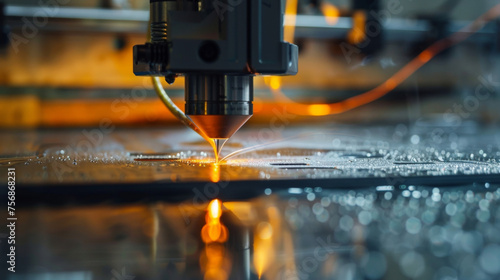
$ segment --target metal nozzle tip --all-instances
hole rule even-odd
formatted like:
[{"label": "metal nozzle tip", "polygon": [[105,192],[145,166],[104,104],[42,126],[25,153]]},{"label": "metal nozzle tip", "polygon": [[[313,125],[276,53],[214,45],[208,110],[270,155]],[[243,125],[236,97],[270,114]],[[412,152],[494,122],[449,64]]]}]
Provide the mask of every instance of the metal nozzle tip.
[{"label": "metal nozzle tip", "polygon": [[189,116],[199,129],[203,131],[207,136],[213,139],[227,139],[231,137],[252,115],[189,115]]},{"label": "metal nozzle tip", "polygon": [[226,143],[228,139],[226,138],[222,138],[224,139],[213,139],[214,141],[214,150],[216,162],[219,162],[219,156],[222,148],[225,143]]}]

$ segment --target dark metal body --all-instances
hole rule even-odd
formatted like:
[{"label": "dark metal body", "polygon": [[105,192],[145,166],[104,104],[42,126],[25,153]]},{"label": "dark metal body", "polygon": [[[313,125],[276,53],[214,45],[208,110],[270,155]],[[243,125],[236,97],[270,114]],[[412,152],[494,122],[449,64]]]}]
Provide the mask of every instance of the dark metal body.
[{"label": "dark metal body", "polygon": [[194,74],[187,74],[185,85],[186,91],[185,95],[186,101],[186,114],[191,115],[202,115],[206,114],[213,115],[250,115],[253,110],[252,106],[253,94],[253,76],[232,76],[216,75]]},{"label": "dark metal body", "polygon": [[[212,138],[228,138],[252,115],[253,87],[253,75],[293,75],[297,73],[298,47],[283,41],[283,8],[282,1],[259,0],[255,1],[242,0],[236,1],[190,1],[186,0],[172,1],[164,1],[152,0],[150,6],[151,28],[151,43],[134,46],[134,74],[139,75],[164,76],[169,83],[173,82],[178,75],[186,76],[186,114],[192,117],[193,121]],[[207,118],[202,121],[200,116],[234,116],[237,118]],[[205,126],[221,127],[214,130]],[[214,121],[223,123],[214,125]],[[226,126],[230,128],[221,129]]]}]

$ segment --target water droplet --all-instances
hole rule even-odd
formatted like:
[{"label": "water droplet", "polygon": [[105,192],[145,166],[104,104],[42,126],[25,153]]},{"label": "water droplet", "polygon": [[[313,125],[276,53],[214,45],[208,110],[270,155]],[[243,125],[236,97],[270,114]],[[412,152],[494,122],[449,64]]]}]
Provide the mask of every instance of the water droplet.
[{"label": "water droplet", "polygon": [[384,194],[384,198],[387,200],[390,200],[392,197],[393,196],[391,192],[387,192]]},{"label": "water droplet", "polygon": [[451,216],[455,215],[457,211],[457,206],[453,203],[449,203],[448,205],[447,203],[445,210],[448,215]]},{"label": "water droplet", "polygon": [[307,196],[307,200],[312,201],[315,199],[316,195],[313,193],[308,193]]},{"label": "water droplet", "polygon": [[367,278],[372,279],[379,279],[383,278],[387,268],[387,263],[384,254],[377,252],[368,252],[362,257],[361,261],[361,265],[364,273]]},{"label": "water droplet", "polygon": [[339,221],[339,225],[342,230],[349,232],[352,228],[354,224],[354,223],[353,219],[349,216],[348,215],[344,215]]},{"label": "water droplet", "polygon": [[420,232],[421,228],[422,227],[421,222],[418,218],[412,217],[406,221],[406,230],[411,234],[417,234]]},{"label": "water droplet", "polygon": [[415,252],[411,251],[410,251],[403,256],[400,261],[400,266],[404,275],[411,278],[417,278],[425,272],[425,267],[426,267],[424,258],[419,254]]},{"label": "water droplet", "polygon": [[496,274],[500,273],[500,266],[498,265],[500,262],[500,246],[496,244],[491,244],[486,247],[483,251],[479,257],[479,262],[483,270],[488,273],[492,274]]},{"label": "water droplet", "polygon": [[412,144],[417,145],[420,141],[420,137],[417,135],[412,135],[410,140]]},{"label": "water droplet", "polygon": [[358,219],[361,224],[366,226],[370,224],[372,220],[372,216],[371,212],[363,210],[358,215]]}]

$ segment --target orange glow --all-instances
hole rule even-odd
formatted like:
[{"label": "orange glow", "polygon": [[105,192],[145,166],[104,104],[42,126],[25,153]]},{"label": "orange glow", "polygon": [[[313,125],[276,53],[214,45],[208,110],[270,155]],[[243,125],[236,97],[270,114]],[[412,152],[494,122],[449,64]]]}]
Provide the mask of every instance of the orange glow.
[{"label": "orange glow", "polygon": [[283,236],[279,229],[282,227],[282,220],[280,216],[278,208],[273,206],[267,208],[267,214],[269,218],[268,222],[263,221],[258,223],[254,231],[254,267],[260,279],[265,271],[269,268],[271,264],[275,263],[276,255],[275,256],[276,246],[278,243],[283,241]]},{"label": "orange glow", "polygon": [[210,177],[211,181],[215,183],[220,181],[220,165],[218,163],[214,163],[210,171]]},{"label": "orange glow", "polygon": [[19,96],[0,96],[0,127],[20,127],[18,126],[34,127],[41,124],[42,105],[42,101],[38,97],[30,95],[21,95]]},{"label": "orange glow", "polygon": [[422,62],[428,62],[433,56],[431,52],[426,50],[424,51],[418,56]]},{"label": "orange glow", "polygon": [[221,207],[220,203],[218,199],[214,199],[216,200],[212,200],[209,205],[209,214],[212,219],[219,219],[221,215]]},{"label": "orange glow", "polygon": [[201,236],[205,246],[204,254],[200,254],[200,267],[204,273],[204,280],[224,280],[228,278],[228,272],[230,269],[231,264],[228,252],[226,252],[223,243],[227,241],[228,237],[228,229],[219,221],[222,214],[222,207],[221,202],[217,199],[210,202],[207,208],[206,222],[201,231]]},{"label": "orange glow", "polygon": [[284,41],[292,43],[294,42],[294,36],[296,21],[296,17],[298,4],[298,0],[287,0],[286,2],[285,15],[287,16],[287,20],[285,25],[284,28]]},{"label": "orange glow", "polygon": [[203,241],[208,244],[209,243],[217,242],[222,243],[227,241],[228,236],[228,232],[226,227],[220,222],[220,218],[222,214],[222,210],[220,201],[217,198],[209,203],[206,218],[206,223],[201,232],[201,236]]},{"label": "orange glow", "polygon": [[267,240],[262,240],[258,239],[260,240],[254,240],[254,254],[253,259],[255,268],[259,279],[261,279],[263,272],[268,268],[270,259],[269,258],[273,251],[272,244]]},{"label": "orange glow", "polygon": [[270,78],[269,86],[274,90],[279,90],[281,87],[281,78],[277,76],[274,76]]},{"label": "orange glow", "polygon": [[261,278],[264,271],[266,271],[269,266],[274,260],[274,253],[275,251],[273,245],[276,240],[273,239],[273,228],[270,223],[262,222],[257,225],[254,236],[254,252],[253,263],[259,279]]},{"label": "orange glow", "polygon": [[352,17],[353,22],[353,26],[347,36],[349,43],[354,44],[358,44],[364,41],[365,39],[365,30],[366,16],[364,11],[355,11]]},{"label": "orange glow", "polygon": [[339,15],[340,17],[340,12],[338,8],[334,5],[330,3],[324,2],[323,2],[321,6],[321,10],[323,14],[325,17],[326,22],[330,25],[335,25],[338,21]]},{"label": "orange glow", "polygon": [[222,231],[220,223],[217,223],[208,227],[208,235],[210,239],[210,240],[215,241],[219,240],[220,235],[221,237]]},{"label": "orange glow", "polygon": [[255,96],[254,99],[253,105],[253,109],[254,113],[257,113],[262,111],[263,104],[262,99],[258,98],[260,97]]},{"label": "orange glow", "polygon": [[262,222],[258,224],[257,228],[257,232],[260,239],[266,240],[271,238],[273,234],[273,230],[272,225],[266,222]]},{"label": "orange glow", "polygon": [[228,275],[227,271],[229,271],[231,263],[226,251],[223,245],[218,243],[213,243],[206,245],[204,253],[200,255],[200,262],[201,268],[204,273],[204,280],[221,280],[228,279]]},{"label": "orange glow", "polygon": [[228,277],[226,271],[223,270],[217,267],[213,267],[215,268],[208,268],[204,276],[204,280],[216,280],[227,279]]},{"label": "orange glow", "polygon": [[330,113],[330,109],[329,105],[325,104],[312,104],[314,105],[309,105],[307,108],[307,113],[308,111],[309,115],[316,116],[322,116],[327,115]]}]

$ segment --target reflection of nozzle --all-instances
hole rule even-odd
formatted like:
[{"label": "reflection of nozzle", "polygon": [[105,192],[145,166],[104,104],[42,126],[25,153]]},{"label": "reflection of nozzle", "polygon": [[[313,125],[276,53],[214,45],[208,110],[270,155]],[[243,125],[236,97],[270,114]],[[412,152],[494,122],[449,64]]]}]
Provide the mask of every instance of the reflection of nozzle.
[{"label": "reflection of nozzle", "polygon": [[189,74],[186,77],[185,100],[186,98],[185,112],[197,126],[211,138],[224,139],[230,138],[253,114],[253,77],[246,76],[213,75]]},{"label": "reflection of nozzle", "polygon": [[[197,251],[187,256],[187,269],[183,279],[213,279],[210,277],[203,277],[204,273],[206,276],[207,269],[206,265],[212,262],[212,264],[221,264],[220,269],[225,269],[221,275],[225,275],[224,279],[239,280],[253,280],[258,278],[251,270],[251,257],[253,249],[253,236],[251,230],[241,222],[235,214],[226,209],[224,210],[213,201],[209,206],[208,211],[199,216],[197,222],[193,223],[190,233],[192,237],[198,237]],[[221,227],[223,226],[227,232],[222,234],[226,236],[223,238],[211,236],[208,231],[205,235],[203,230],[207,231],[207,227],[213,219],[218,220]],[[220,257],[229,260],[230,267],[224,266],[225,262],[220,259]],[[200,258],[200,254],[204,254],[207,258]],[[189,244],[189,248],[193,248],[193,244]]]}]

